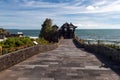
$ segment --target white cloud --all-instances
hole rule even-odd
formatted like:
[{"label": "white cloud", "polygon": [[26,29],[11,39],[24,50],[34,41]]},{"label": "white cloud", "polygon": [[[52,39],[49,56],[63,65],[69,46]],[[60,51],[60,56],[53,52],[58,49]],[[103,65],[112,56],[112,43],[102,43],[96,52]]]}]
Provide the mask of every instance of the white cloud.
[{"label": "white cloud", "polygon": [[93,22],[91,23],[87,22],[83,22],[83,23],[74,24],[78,26],[78,29],[120,29],[119,25],[120,26],[119,24],[112,24],[98,23]]},{"label": "white cloud", "polygon": [[88,10],[95,10],[95,7],[93,6],[89,6],[85,8]]},{"label": "white cloud", "polygon": [[102,6],[106,5],[111,1],[107,0],[101,0],[99,1],[95,1],[94,4],[95,2],[94,6]]},{"label": "white cloud", "polygon": [[[25,4],[24,5],[25,7],[32,8],[47,8],[51,10],[55,10],[54,11],[58,13],[56,14],[67,14],[72,13],[70,14],[83,13],[99,13],[112,12],[116,11],[120,12],[120,2],[119,0],[111,2],[108,1],[110,0],[105,0],[99,1],[95,0],[93,4],[87,6],[87,8],[84,4],[83,6],[83,3],[81,2],[85,0],[82,0],[80,3],[80,0],[78,3],[78,0],[72,1],[72,3],[75,3],[71,5],[71,1],[70,3],[53,3],[47,2],[29,1],[27,0]],[[82,5],[79,5],[80,4]]]},{"label": "white cloud", "polygon": [[94,13],[101,13],[110,12],[114,12],[115,11],[120,12],[120,0],[111,1],[107,0],[103,0],[100,2],[95,1],[94,4],[90,5],[93,6],[95,6],[99,8],[99,10],[97,10],[93,9],[95,10]]},{"label": "white cloud", "polygon": [[[62,3],[56,3],[46,2],[34,0],[23,0],[23,4],[22,2],[18,7],[17,5],[16,7],[17,3],[14,8],[9,10],[10,7],[8,7],[8,10],[2,10],[0,14],[2,17],[2,19],[0,19],[5,21],[4,22],[4,24],[2,24],[3,21],[2,20],[1,23],[1,25],[12,26],[27,26],[29,29],[29,26],[36,28],[39,28],[42,23],[43,22],[45,18],[51,18],[53,19],[55,24],[63,25],[62,24],[67,21],[69,22],[72,22],[79,26],[79,28],[119,28],[120,24],[113,24],[108,21],[113,19],[119,19],[120,17],[120,0],[91,0],[94,2],[90,4],[88,3],[85,4],[84,1],[86,0],[77,0],[71,1],[64,3],[63,4],[63,0],[60,2]],[[9,15],[7,14],[15,15],[10,17],[8,16],[2,16],[3,15]],[[20,0],[15,0],[18,1]],[[14,11],[9,11],[12,10]],[[2,9],[1,7],[0,9]],[[19,16],[21,17],[18,17]]]}]

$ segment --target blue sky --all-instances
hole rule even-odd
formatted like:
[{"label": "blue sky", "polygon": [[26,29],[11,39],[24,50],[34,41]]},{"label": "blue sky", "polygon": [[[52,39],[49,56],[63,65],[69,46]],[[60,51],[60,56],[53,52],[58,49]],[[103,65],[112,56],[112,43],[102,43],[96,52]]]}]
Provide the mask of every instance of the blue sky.
[{"label": "blue sky", "polygon": [[40,29],[41,27],[41,25],[46,18],[50,18],[53,20],[53,24],[57,24],[59,26],[66,22],[71,22],[79,28],[82,29],[120,29],[120,0],[0,0],[0,25],[2,28],[11,29]]}]

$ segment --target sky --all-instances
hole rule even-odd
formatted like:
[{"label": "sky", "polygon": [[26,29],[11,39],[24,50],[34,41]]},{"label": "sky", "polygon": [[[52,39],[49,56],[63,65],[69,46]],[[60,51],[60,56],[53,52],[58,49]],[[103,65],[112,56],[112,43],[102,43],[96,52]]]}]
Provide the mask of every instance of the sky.
[{"label": "sky", "polygon": [[51,18],[53,22],[53,24],[57,24],[59,27],[62,26],[63,23],[68,22],[70,23],[71,21],[74,25],[78,26],[78,29],[120,29],[120,0],[0,0],[0,27],[7,29],[41,29],[41,25],[46,18]]}]

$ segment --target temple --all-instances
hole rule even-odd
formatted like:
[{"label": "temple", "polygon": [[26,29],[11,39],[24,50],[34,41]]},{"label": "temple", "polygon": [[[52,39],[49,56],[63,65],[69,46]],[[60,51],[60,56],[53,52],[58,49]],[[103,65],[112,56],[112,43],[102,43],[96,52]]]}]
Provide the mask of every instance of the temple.
[{"label": "temple", "polygon": [[66,23],[61,26],[60,31],[60,35],[64,37],[65,39],[69,39],[74,37],[74,33],[76,28],[78,27],[76,26],[74,26],[71,22],[70,24],[66,22]]}]

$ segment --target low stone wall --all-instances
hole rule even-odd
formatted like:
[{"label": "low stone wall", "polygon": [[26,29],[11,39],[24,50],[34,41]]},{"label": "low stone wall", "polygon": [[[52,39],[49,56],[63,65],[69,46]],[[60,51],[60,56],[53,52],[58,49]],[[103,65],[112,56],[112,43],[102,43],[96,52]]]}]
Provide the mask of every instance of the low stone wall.
[{"label": "low stone wall", "polygon": [[78,45],[79,45],[80,48],[84,48],[85,44],[80,42],[78,38],[73,38],[73,41]]},{"label": "low stone wall", "polygon": [[52,50],[58,47],[58,43],[54,44],[48,45],[38,45],[30,47],[23,49],[10,53],[0,56],[0,71],[1,71],[14,65],[32,56],[41,52]]},{"label": "low stone wall", "polygon": [[79,42],[79,39],[75,38],[74,37],[74,41],[77,43],[78,43],[79,46],[83,48],[87,51],[98,54],[100,54],[107,57],[112,60],[119,62],[120,62],[120,50],[119,50],[105,46],[97,45],[92,45],[84,44]]},{"label": "low stone wall", "polygon": [[117,50],[109,47],[97,45],[87,45],[83,48],[85,48],[85,50],[93,53],[96,53],[106,56],[112,60],[117,61],[119,61],[120,63],[120,51]]}]

